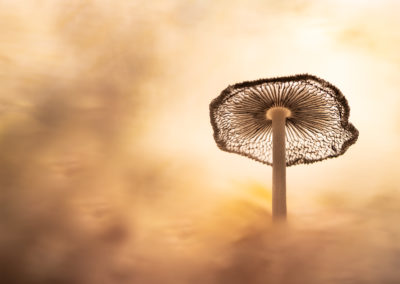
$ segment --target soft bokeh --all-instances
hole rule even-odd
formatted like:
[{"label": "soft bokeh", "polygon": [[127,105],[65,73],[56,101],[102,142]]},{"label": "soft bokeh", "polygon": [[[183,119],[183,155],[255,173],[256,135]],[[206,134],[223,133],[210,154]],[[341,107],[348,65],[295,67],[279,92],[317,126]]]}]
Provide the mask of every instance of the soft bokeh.
[{"label": "soft bokeh", "polygon": [[[400,283],[400,230],[397,224],[400,216],[400,149],[400,101],[398,79],[400,68],[399,1],[296,0],[203,1],[29,0],[23,1],[1,0],[0,7],[0,283],[98,283],[173,284],[260,283]],[[307,166],[296,166],[288,169],[289,226],[274,226],[270,223],[271,189],[271,168],[243,157],[220,151],[214,143],[207,105],[227,85],[242,81],[310,72],[340,87],[351,107],[350,121],[360,130],[359,141],[341,157]]]}]

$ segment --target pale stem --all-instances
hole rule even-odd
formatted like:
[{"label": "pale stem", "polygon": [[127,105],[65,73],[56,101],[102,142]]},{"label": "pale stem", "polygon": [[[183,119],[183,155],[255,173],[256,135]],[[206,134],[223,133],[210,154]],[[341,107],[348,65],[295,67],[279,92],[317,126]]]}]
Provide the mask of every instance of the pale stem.
[{"label": "pale stem", "polygon": [[286,220],[287,211],[286,202],[286,167],[285,130],[286,118],[291,115],[288,109],[281,107],[274,107],[268,111],[267,115],[272,121],[273,145],[273,159],[272,196],[272,212],[273,220]]}]

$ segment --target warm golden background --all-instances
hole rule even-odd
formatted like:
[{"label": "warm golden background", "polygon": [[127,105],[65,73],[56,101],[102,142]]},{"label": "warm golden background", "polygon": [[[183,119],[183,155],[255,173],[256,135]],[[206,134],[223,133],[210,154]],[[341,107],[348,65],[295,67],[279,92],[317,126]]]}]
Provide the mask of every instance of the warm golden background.
[{"label": "warm golden background", "polygon": [[[296,0],[196,1],[36,0],[0,0],[0,282],[5,284],[56,283],[76,284],[109,283],[161,284],[328,283],[400,283],[400,192],[400,113],[400,34],[399,1]],[[308,166],[296,166],[288,169],[289,228],[283,229],[270,225],[270,202],[271,168],[243,157],[223,152],[216,147],[209,121],[208,104],[226,85],[241,81],[309,72],[330,81],[342,90],[351,107],[350,121],[360,130],[359,140],[344,156]]]}]

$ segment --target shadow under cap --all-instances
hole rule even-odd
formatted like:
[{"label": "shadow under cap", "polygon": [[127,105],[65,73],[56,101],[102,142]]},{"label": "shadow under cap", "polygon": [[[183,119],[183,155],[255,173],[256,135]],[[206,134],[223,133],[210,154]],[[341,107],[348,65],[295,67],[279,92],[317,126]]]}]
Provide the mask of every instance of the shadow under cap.
[{"label": "shadow under cap", "polygon": [[266,118],[267,111],[274,107],[283,107],[289,109],[291,114],[286,120],[286,166],[301,164],[307,164],[342,155],[358,139],[358,130],[348,121],[350,109],[346,99],[337,87],[326,81],[315,76],[306,74],[248,81],[229,86],[216,98],[210,103],[210,117],[214,132],[214,138],[219,148],[225,151],[239,154],[272,166],[272,121]]}]

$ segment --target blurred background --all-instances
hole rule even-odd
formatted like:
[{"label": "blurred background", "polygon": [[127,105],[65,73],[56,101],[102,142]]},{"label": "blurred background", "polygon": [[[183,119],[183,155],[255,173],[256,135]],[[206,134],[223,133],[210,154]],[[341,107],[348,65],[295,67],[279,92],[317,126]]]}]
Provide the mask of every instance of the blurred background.
[{"label": "blurred background", "polygon": [[[0,278],[2,283],[135,283],[139,284],[293,283],[400,283],[400,227],[399,161],[400,147],[399,82],[400,61],[399,2],[394,0],[367,1],[317,0],[146,1],[86,0],[57,1],[43,0],[0,0]],[[341,157],[314,164],[290,167],[287,171],[289,223],[287,227],[271,226],[271,168],[241,156],[220,151],[213,140],[208,105],[229,84],[262,78],[299,74],[310,73],[331,82],[343,92],[351,106],[350,121],[361,131],[358,141]]]}]

